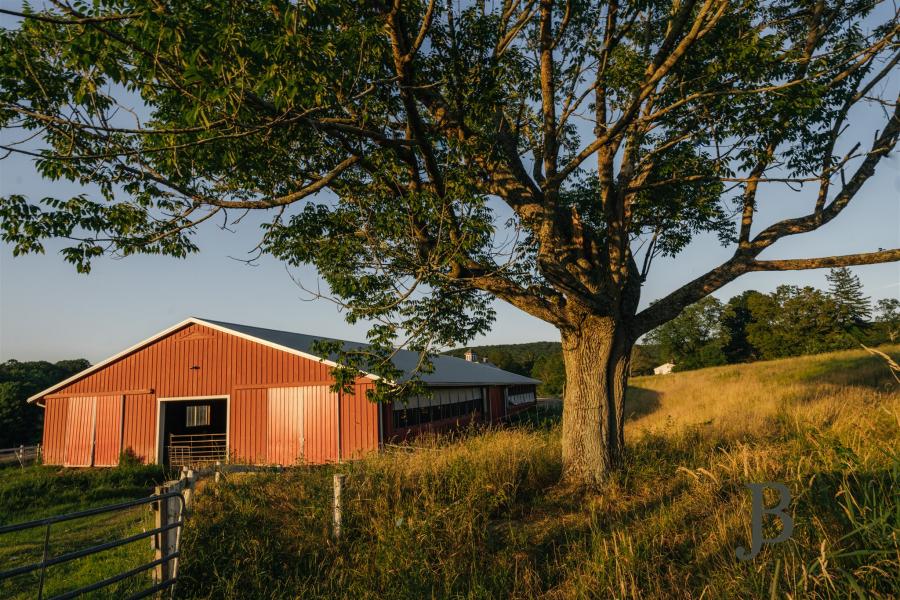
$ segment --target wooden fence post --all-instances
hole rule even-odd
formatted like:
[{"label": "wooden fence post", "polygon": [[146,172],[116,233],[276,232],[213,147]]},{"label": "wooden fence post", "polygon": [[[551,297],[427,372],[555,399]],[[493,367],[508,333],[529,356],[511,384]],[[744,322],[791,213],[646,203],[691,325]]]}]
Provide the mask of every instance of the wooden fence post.
[{"label": "wooden fence post", "polygon": [[[168,513],[168,499],[161,499],[156,502],[156,508],[155,521],[154,525],[157,530],[169,524]],[[167,554],[168,538],[167,531],[157,533],[154,537],[155,560],[160,560]],[[158,584],[168,579],[168,566],[167,562],[162,562],[155,567],[155,582]],[[155,495],[159,496],[166,493],[167,486],[156,486],[154,491]]]},{"label": "wooden fence post", "polygon": [[340,474],[335,474],[333,478],[333,535],[336,541],[340,539],[341,532],[342,510],[342,492],[346,475]]},{"label": "wooden fence post", "polygon": [[185,469],[184,477],[185,481],[185,486],[183,490],[184,500],[184,510],[187,510],[188,506],[192,503],[195,486],[195,475],[193,469]]}]

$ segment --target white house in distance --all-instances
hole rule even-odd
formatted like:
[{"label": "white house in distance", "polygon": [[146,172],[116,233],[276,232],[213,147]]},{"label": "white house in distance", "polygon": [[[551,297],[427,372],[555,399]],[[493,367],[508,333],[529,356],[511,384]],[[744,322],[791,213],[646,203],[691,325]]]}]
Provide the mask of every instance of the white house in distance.
[{"label": "white house in distance", "polygon": [[661,375],[670,374],[674,371],[675,363],[668,362],[653,368],[654,375]]}]

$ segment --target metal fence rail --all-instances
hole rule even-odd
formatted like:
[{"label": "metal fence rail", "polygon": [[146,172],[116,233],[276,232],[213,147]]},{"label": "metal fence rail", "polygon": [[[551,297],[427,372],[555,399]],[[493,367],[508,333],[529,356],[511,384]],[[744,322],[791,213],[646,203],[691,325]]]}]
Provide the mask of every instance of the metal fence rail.
[{"label": "metal fence rail", "polygon": [[175,468],[204,466],[227,460],[227,445],[225,433],[217,434],[169,434],[168,457],[169,466]]},{"label": "metal fence rail", "polygon": [[[185,499],[181,492],[166,492],[145,498],[17,524],[0,527],[0,535],[45,527],[42,561],[0,571],[0,581],[40,570],[40,575],[37,599],[43,600],[45,576],[48,567],[112,549],[143,539],[156,537],[156,547],[168,549],[168,545],[160,541],[169,537],[167,533],[172,530],[181,531],[184,525]],[[140,533],[52,557],[48,555],[51,526],[55,524],[96,515],[120,511],[143,505],[154,504],[161,510],[163,505],[176,498],[181,502],[177,519]],[[124,572],[116,574],[97,582],[54,596],[47,600],[65,600],[103,588],[153,568],[162,566],[163,578],[150,587],[132,595],[128,599],[143,598],[173,586],[177,577],[174,569],[165,568],[169,562],[178,558],[181,554],[176,544],[174,550],[164,552],[154,560]]]},{"label": "metal fence rail", "polygon": [[17,464],[24,466],[29,463],[37,461],[41,455],[41,445],[33,445],[29,446],[21,445],[19,447],[0,449],[0,465],[5,464]]}]

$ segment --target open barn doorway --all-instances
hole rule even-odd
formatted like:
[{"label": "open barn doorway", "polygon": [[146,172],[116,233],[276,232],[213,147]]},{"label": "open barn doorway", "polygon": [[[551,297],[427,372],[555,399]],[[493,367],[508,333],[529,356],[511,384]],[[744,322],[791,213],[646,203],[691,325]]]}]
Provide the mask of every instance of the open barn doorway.
[{"label": "open barn doorway", "polygon": [[188,399],[159,399],[159,463],[175,468],[188,467],[202,467],[219,461],[226,462],[228,457],[228,398],[190,398]]}]

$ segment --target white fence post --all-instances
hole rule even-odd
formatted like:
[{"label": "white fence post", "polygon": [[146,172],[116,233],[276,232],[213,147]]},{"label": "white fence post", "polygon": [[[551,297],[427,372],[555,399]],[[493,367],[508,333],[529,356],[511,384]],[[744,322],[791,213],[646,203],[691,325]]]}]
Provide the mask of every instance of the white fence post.
[{"label": "white fence post", "polygon": [[342,474],[335,474],[333,478],[333,535],[335,540],[339,540],[341,535],[342,507],[342,492],[346,476]]}]

